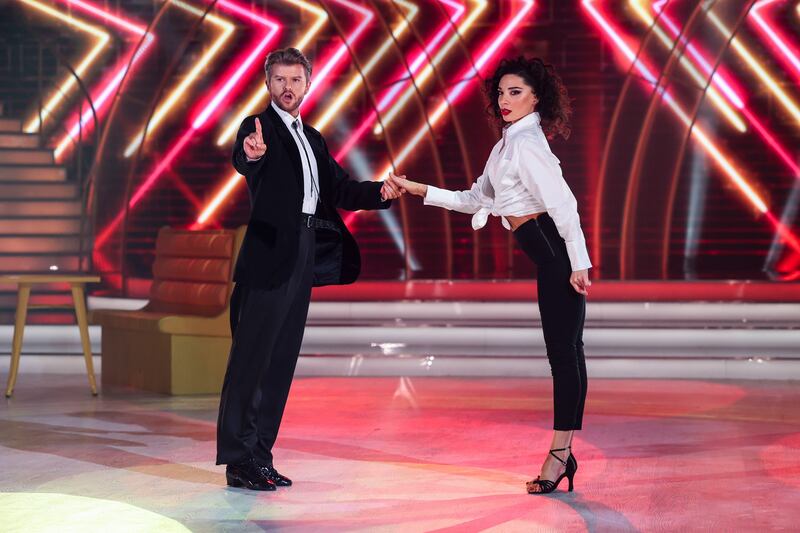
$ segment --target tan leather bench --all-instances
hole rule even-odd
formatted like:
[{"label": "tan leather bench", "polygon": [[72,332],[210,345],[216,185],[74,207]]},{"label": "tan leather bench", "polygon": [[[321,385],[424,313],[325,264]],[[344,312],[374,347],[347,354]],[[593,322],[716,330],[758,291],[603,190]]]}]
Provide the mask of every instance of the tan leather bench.
[{"label": "tan leather bench", "polygon": [[94,311],[92,320],[102,326],[101,384],[105,387],[128,387],[175,395],[220,392],[230,347],[229,304],[232,285],[232,272],[244,234],[245,227],[236,230],[185,230],[162,228],[158,233],[149,304],[137,311]]}]

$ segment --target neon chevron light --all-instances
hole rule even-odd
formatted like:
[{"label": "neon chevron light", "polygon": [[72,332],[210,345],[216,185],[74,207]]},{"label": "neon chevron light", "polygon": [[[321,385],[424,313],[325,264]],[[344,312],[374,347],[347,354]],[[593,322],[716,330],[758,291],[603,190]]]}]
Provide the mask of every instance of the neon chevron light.
[{"label": "neon chevron light", "polygon": [[[322,9],[314,5],[304,1],[298,0],[282,0],[288,3],[313,14],[318,18],[314,23],[293,46],[298,49],[302,50],[319,31],[328,19],[327,13]],[[234,116],[239,117],[249,115],[266,97],[268,92],[265,86],[261,86],[246,102],[243,106],[238,109]],[[239,126],[239,122],[233,119],[219,136],[217,140],[217,146],[223,146],[232,140]]]},{"label": "neon chevron light", "polygon": [[[782,60],[790,67],[798,82],[800,82],[800,60],[797,49],[788,43],[785,37],[774,27],[767,22],[761,14],[761,10],[766,8],[774,4],[777,0],[761,0],[754,5],[750,12],[750,20],[754,21],[755,25],[759,32],[767,38],[780,53],[778,57]],[[798,4],[798,12],[800,15],[800,4]]]},{"label": "neon chevron light", "polygon": [[[731,44],[736,53],[741,57],[750,68],[769,88],[775,95],[778,100],[799,124],[800,122],[800,109],[797,105],[785,92],[775,80],[749,51],[745,47],[738,38],[733,37]],[[708,18],[726,39],[732,34],[732,33],[716,15],[713,11],[708,11]]]},{"label": "neon chevron light", "polygon": [[[280,29],[280,25],[268,18],[256,15],[246,10],[237,4],[228,0],[220,0],[217,5],[251,22],[255,22],[267,28],[267,34],[263,38],[259,39],[253,50],[245,54],[245,58],[229,78],[208,93],[212,96],[203,103],[196,119],[192,122],[191,126],[167,153],[134,193],[128,203],[128,209],[135,207],[142,198],[185,147],[190,139],[200,130],[212,116],[218,114],[221,110],[219,104],[224,97],[233,90],[242,77],[244,73],[260,56],[264,49],[277,35]],[[122,220],[125,213],[123,209],[117,216],[96,239],[95,246],[99,247],[107,240]],[[228,26],[233,27],[230,23],[225,22]]]},{"label": "neon chevron light", "polygon": [[[667,90],[658,87],[657,92],[668,106],[685,125],[690,128],[690,133],[707,152],[733,183],[759,212],[764,214],[766,218],[794,249],[800,251],[800,241],[771,214],[766,203],[755,191],[752,187],[702,129],[696,125],[675,100]],[[582,0],[583,7],[604,31],[646,80],[655,86],[656,78],[652,72],[630,48],[620,36],[619,32],[611,25],[594,5],[594,0]]]},{"label": "neon chevron light", "polygon": [[[329,105],[323,115],[317,120],[313,121],[317,130],[322,132],[340,109],[349,99],[352,95],[362,84],[362,74],[365,78],[385,55],[394,43],[394,39],[400,39],[408,28],[408,21],[403,18],[396,28],[392,29],[393,39],[391,36],[386,39],[361,70],[361,76],[357,73],[353,75],[343,91],[340,91],[333,103]],[[419,11],[418,7],[403,0],[395,0],[400,4],[408,11],[407,19],[413,21],[416,17]]]},{"label": "neon chevron light", "polygon": [[[386,115],[380,118],[384,128],[391,124],[411,98],[416,90],[409,79],[405,84],[399,84],[390,89],[379,105],[379,109],[384,108],[405,85],[405,91]],[[473,26],[475,22],[487,6],[487,2],[482,1],[477,3],[475,8],[459,28],[458,34],[452,36],[432,58],[433,65],[438,65],[450,51],[459,41],[459,35],[465,35]],[[422,87],[435,71],[431,65],[427,65],[420,74],[413,80],[418,87]],[[374,130],[374,134],[380,134],[382,127],[379,123]],[[420,60],[426,58],[425,54],[420,54]],[[412,68],[411,76],[416,71]],[[461,12],[456,14],[460,16]]]},{"label": "neon chevron light", "polygon": [[[125,157],[131,157],[139,147],[146,137],[152,135],[157,129],[170,110],[175,106],[188,89],[200,75],[205,68],[220,51],[235,29],[234,25],[209,12],[204,19],[221,28],[220,34],[211,46],[195,64],[175,89],[174,88],[165,101],[158,106],[152,116],[145,132],[144,127],[137,133],[127,147],[124,153]],[[180,0],[172,0],[172,4],[201,18],[205,12]]]},{"label": "neon chevron light", "polygon": [[[738,115],[725,100],[717,88],[722,88],[726,97],[738,108],[744,107],[742,100],[721,76],[715,74],[712,78],[712,84],[709,88],[708,95],[714,105],[721,111],[723,115],[734,128],[741,132],[746,132],[746,126]],[[667,49],[673,49],[675,42],[657,25],[652,24],[656,21],[646,10],[643,5],[643,0],[630,0],[630,4],[645,24],[652,26],[656,35]],[[706,79],[694,66],[686,55],[680,54],[679,62],[701,88],[705,85]],[[702,55],[692,43],[687,44],[685,39],[681,37],[680,42],[685,45],[688,52],[696,61],[707,66],[707,72],[711,72],[711,67]],[[675,39],[679,37],[680,31],[663,10],[658,20],[664,22],[669,28]]]},{"label": "neon chevron light", "polygon": [[[740,190],[756,209],[762,213],[768,210],[767,205],[746,180],[733,166],[699,126],[692,123],[691,119],[675,100],[667,90],[658,86],[657,91],[667,105],[686,126],[691,128],[691,133],[704,148],[731,180]],[[643,77],[653,85],[657,84],[657,77],[636,55],[593,4],[594,0],[582,0],[583,6],[621,51],[635,67]]]},{"label": "neon chevron light", "polygon": [[[712,77],[712,83],[718,86],[721,90],[723,95],[730,101],[731,105],[735,106],[755,129],[766,143],[784,162],[792,171],[795,176],[800,172],[800,168],[787,151],[754,113],[749,110],[745,105],[742,97],[738,95],[724,75],[716,71]],[[711,75],[713,69],[709,61],[692,43],[687,43],[687,49],[691,56],[700,66],[707,76]],[[663,10],[658,20],[666,25],[676,39],[680,34],[680,28]],[[641,10],[637,9],[640,16],[649,26],[653,23],[653,19],[648,16],[646,12],[642,15]],[[663,42],[668,49],[675,43],[668,38]],[[705,78],[701,77],[698,82],[701,86],[705,84]],[[641,0],[633,0],[636,4],[640,4]],[[660,31],[659,27],[655,25],[654,30]],[[709,95],[713,94],[710,87]]]},{"label": "neon chevron light", "polygon": [[[79,63],[74,70],[79,77],[83,77],[85,72],[110,40],[109,34],[94,26],[72,16],[61,12],[36,0],[18,0],[22,3],[52,17],[56,18],[81,31],[89,34],[96,39],[95,44]],[[41,125],[38,113],[25,124],[23,130],[28,133],[32,133],[40,129],[46,118],[50,116],[56,107],[76,84],[75,77],[69,74],[43,107],[41,111]]]},{"label": "neon chevron light", "polygon": [[[107,102],[127,74],[129,63],[133,67],[144,55],[154,40],[153,36],[146,32],[145,28],[130,21],[102,10],[82,0],[58,0],[65,3],[70,7],[75,7],[103,20],[107,23],[112,25],[139,38],[144,37],[143,45],[137,50],[133,50],[125,57],[118,62],[118,66],[105,82],[101,83],[103,88],[93,96],[94,113],[100,114],[104,109]],[[92,109],[88,108],[81,117],[76,116],[64,137],[57,143],[54,153],[56,159],[60,158],[64,152],[78,137],[84,129],[89,129],[91,120],[93,116]]]},{"label": "neon chevron light", "polygon": [[[376,110],[372,110],[350,136],[348,140],[339,150],[335,157],[339,159],[349,152],[371,126],[377,122],[378,114],[383,112],[392,104],[392,100],[403,87],[407,87],[406,92],[392,106],[389,113],[380,117],[384,125],[388,125],[387,119],[395,117],[416,91],[410,78],[403,78],[390,88],[377,104]],[[454,12],[449,21],[445,22],[432,39],[424,46],[425,53],[421,52],[409,64],[409,73],[399,73],[393,78],[399,78],[406,74],[412,76],[417,72],[433,50],[438,45],[445,34],[463,15],[464,9],[462,5],[442,1],[453,8]],[[480,2],[476,8],[458,29],[458,34],[453,36],[435,55],[432,59],[434,66],[439,64],[458,40],[458,35],[465,35],[485,8],[486,2]],[[417,87],[421,87],[435,70],[428,64],[419,77],[413,77]],[[376,134],[380,133],[381,127],[379,123],[376,127]]]},{"label": "neon chevron light", "polygon": [[[494,56],[499,48],[532,10],[535,4],[535,0],[525,0],[517,13],[501,29],[490,41],[476,61],[460,76],[454,86],[446,95],[447,102],[441,102],[429,116],[428,120],[431,126],[435,126],[448,109],[448,102],[454,105],[467,88],[471,87],[478,78],[480,72]],[[427,124],[420,127],[403,149],[395,156],[394,163],[398,165],[404,162],[427,133],[428,129]],[[393,167],[389,162],[374,178],[374,180],[382,180]]]},{"label": "neon chevron light", "polygon": [[[348,45],[342,43],[329,59],[325,60],[324,65],[314,79],[316,80],[305,97],[303,105],[306,112],[313,104],[312,93],[319,88],[334,68],[341,60],[348,49]],[[242,178],[238,173],[234,172],[229,177],[221,188],[198,217],[195,225],[205,224],[210,217]],[[361,15],[362,19],[354,31],[350,33],[348,40],[352,46],[361,36],[375,16],[371,12],[347,0],[334,0],[339,4]],[[268,94],[266,87],[262,86],[257,93],[259,101]],[[235,133],[237,121],[232,121],[233,129],[229,128],[220,139],[221,141],[229,130]]]}]

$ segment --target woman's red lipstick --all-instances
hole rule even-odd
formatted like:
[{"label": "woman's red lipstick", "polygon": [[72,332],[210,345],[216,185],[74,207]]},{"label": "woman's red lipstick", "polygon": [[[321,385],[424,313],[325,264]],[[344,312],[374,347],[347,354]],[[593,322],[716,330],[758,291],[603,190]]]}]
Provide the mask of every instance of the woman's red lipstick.
[{"label": "woman's red lipstick", "polygon": [[511,110],[506,109],[502,109],[501,112],[503,116],[505,116],[511,113]]}]

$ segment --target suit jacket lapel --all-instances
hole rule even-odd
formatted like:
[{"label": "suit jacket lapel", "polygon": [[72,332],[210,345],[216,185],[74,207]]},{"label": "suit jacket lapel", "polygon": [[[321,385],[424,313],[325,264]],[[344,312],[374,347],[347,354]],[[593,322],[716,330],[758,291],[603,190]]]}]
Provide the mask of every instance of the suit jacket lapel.
[{"label": "suit jacket lapel", "polygon": [[288,154],[295,172],[294,171],[295,178],[301,189],[303,188],[303,173],[299,150],[296,143],[292,137],[292,134],[276,111],[272,107],[272,105],[268,105],[266,112],[264,113],[271,121],[277,134]]}]

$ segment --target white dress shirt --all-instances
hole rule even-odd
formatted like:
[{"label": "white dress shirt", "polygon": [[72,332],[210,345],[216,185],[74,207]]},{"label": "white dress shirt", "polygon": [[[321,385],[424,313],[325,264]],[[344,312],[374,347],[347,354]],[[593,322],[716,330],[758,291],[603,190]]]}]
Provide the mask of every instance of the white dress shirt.
[{"label": "white dress shirt", "polygon": [[304,197],[302,207],[302,212],[308,214],[315,214],[317,203],[319,196],[319,176],[317,163],[310,145],[303,131],[302,121],[299,115],[296,117],[282,109],[273,102],[271,102],[272,107],[278,114],[286,125],[297,146],[300,156],[303,174]]},{"label": "white dress shirt", "polygon": [[424,203],[474,215],[472,219],[472,227],[477,230],[485,225],[489,215],[501,216],[504,227],[511,229],[505,216],[521,216],[546,211],[554,221],[559,233],[565,242],[572,270],[577,271],[591,267],[577,209],[577,201],[562,175],[560,161],[551,151],[541,126],[539,113],[535,112],[504,128],[502,138],[494,147],[487,162],[483,173],[468,191],[450,191],[429,185]]}]

